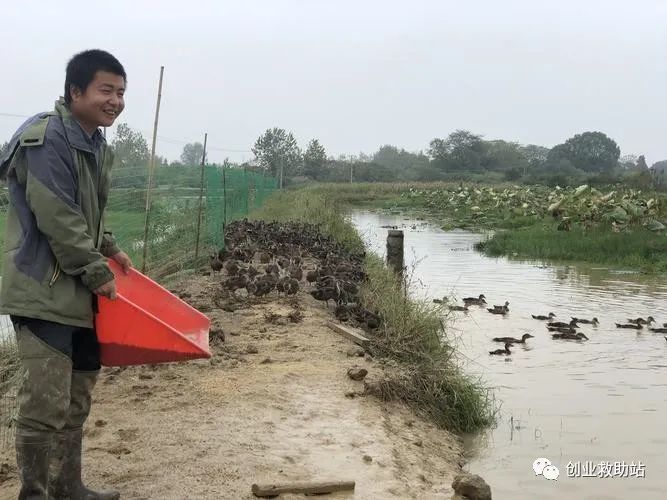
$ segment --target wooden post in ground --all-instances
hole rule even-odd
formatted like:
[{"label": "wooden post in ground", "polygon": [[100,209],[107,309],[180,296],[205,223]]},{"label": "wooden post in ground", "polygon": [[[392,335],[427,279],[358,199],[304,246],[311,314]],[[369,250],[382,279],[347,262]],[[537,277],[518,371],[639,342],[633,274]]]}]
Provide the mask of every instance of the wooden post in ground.
[{"label": "wooden post in ground", "polygon": [[195,254],[195,261],[199,256],[200,233],[201,227],[202,215],[203,203],[204,183],[204,179],[206,159],[207,133],[205,133],[203,152],[201,162],[200,189],[199,199],[198,216],[196,233]]},{"label": "wooden post in ground", "polygon": [[150,216],[151,206],[151,193],[153,180],[155,156],[156,142],[162,87],[163,80],[164,66],[161,66],[160,71],[157,100],[153,132],[151,154],[149,163],[145,210],[145,219],[143,241],[141,272],[145,274],[147,263],[147,255],[149,239]]},{"label": "wooden post in ground", "polygon": [[396,273],[402,280],[403,276],[404,262],[404,234],[402,230],[390,230],[388,231],[386,252],[387,264],[392,267]]}]

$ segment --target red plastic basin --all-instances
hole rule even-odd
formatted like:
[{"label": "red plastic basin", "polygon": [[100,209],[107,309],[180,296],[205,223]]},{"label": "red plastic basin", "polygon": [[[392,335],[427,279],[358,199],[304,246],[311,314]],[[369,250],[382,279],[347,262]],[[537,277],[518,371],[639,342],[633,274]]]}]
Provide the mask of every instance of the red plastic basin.
[{"label": "red plastic basin", "polygon": [[210,319],[141,273],[133,269],[126,275],[115,261],[109,260],[108,264],[115,276],[118,296],[114,301],[99,296],[96,320],[96,333],[100,344],[101,364],[105,366],[121,366],[181,361],[200,358],[210,358],[209,341]]}]

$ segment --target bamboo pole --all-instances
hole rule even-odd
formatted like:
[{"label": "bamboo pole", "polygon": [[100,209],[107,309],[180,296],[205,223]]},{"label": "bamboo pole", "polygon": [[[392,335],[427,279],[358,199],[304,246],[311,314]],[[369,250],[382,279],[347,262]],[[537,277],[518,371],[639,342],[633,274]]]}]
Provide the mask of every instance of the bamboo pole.
[{"label": "bamboo pole", "polygon": [[155,116],[153,133],[151,155],[149,165],[148,182],[146,196],[145,219],[143,243],[142,261],[141,272],[145,274],[146,268],[146,264],[148,244],[148,237],[150,217],[151,195],[154,167],[157,131],[163,79],[164,66],[161,66]]},{"label": "bamboo pole", "polygon": [[196,236],[195,255],[195,259],[197,259],[199,255],[200,234],[201,226],[202,213],[203,201],[204,183],[204,179],[206,156],[207,137],[207,133],[205,133],[204,143],[204,147],[201,164],[200,192],[199,197],[198,217],[197,224]]}]

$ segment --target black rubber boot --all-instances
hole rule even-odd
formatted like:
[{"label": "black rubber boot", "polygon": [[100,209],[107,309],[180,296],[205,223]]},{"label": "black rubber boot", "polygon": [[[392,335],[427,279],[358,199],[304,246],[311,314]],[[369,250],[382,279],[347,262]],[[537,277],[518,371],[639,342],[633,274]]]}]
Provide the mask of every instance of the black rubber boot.
[{"label": "black rubber boot", "polygon": [[50,449],[52,441],[52,433],[16,428],[16,455],[18,472],[21,484],[18,500],[47,500]]},{"label": "black rubber boot", "polygon": [[116,491],[106,491],[98,492],[88,489],[83,483],[81,478],[82,428],[60,431],[56,436],[51,461],[52,472],[50,490],[51,497],[55,500],[116,500],[120,498],[120,493]]}]

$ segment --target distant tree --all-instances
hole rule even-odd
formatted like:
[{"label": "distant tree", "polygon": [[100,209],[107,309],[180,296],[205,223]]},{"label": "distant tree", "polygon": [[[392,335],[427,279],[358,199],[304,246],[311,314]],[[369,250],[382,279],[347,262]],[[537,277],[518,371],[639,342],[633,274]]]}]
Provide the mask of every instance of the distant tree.
[{"label": "distant tree", "polygon": [[314,179],[319,178],[327,161],[326,151],[317,139],[312,139],[309,143],[307,148],[303,156],[304,175],[308,176]]},{"label": "distant tree", "polygon": [[546,161],[549,153],[549,149],[542,146],[529,144],[529,145],[522,146],[521,145],[519,149],[521,153],[528,162],[531,168],[536,168],[542,166]]},{"label": "distant tree", "polygon": [[482,169],[482,160],[485,150],[485,146],[481,136],[477,135],[465,130],[457,130],[444,139],[435,139],[431,141],[428,153],[432,160],[441,166],[444,170],[465,171],[478,171]]},{"label": "distant tree", "polygon": [[636,164],[638,169],[644,171],[648,169],[648,166],[645,160],[645,159],[644,155],[640,155],[638,159]]},{"label": "distant tree", "polygon": [[189,143],[184,146],[180,157],[181,163],[187,166],[196,166],[201,164],[202,159],[204,152],[204,148],[202,144],[198,142],[193,143]]},{"label": "distant tree", "polygon": [[266,129],[266,132],[257,139],[252,149],[256,159],[260,166],[267,170],[273,175],[279,177],[279,184],[281,188],[283,184],[283,177],[297,172],[299,166],[301,161],[301,152],[292,133],[280,128]]},{"label": "distant tree", "polygon": [[634,154],[625,154],[619,158],[618,164],[620,168],[627,170],[634,169],[637,164],[638,156]]},{"label": "distant tree", "polygon": [[417,153],[409,152],[404,149],[400,149],[391,145],[384,145],[367,160],[372,161],[380,165],[394,169],[405,171],[420,166],[428,165],[428,157],[421,152]]},{"label": "distant tree", "polygon": [[564,143],[554,147],[550,152],[548,159],[552,161],[556,161],[562,159],[566,159],[571,162],[574,167],[585,172],[593,172],[602,173],[611,171],[617,166],[620,155],[620,149],[617,143],[601,132],[584,132],[569,139]]},{"label": "distant tree", "polygon": [[505,172],[511,169],[519,170],[524,176],[530,163],[525,157],[518,143],[503,141],[505,140],[496,140],[492,141],[485,141],[484,155],[481,161],[485,170]]},{"label": "distant tree", "polygon": [[122,166],[146,167],[150,154],[146,140],[140,132],[132,129],[125,123],[120,123],[117,128],[113,139],[111,145],[114,151],[116,160]]}]

